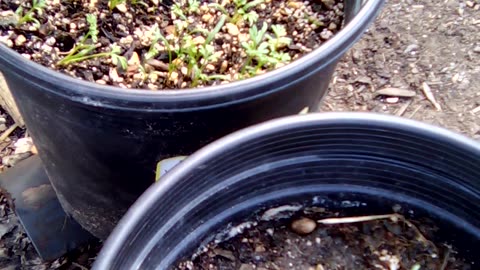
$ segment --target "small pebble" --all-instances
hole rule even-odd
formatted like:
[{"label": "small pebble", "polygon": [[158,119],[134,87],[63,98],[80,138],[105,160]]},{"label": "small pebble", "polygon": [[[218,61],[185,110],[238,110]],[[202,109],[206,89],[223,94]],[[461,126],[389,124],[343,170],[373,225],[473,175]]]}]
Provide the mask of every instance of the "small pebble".
[{"label": "small pebble", "polygon": [[331,22],[328,28],[329,30],[333,30],[332,31],[337,29],[337,25],[336,24],[332,22],[332,24]]},{"label": "small pebble", "polygon": [[324,30],[320,33],[320,37],[325,40],[327,40],[331,38],[334,34],[330,31],[328,30]]},{"label": "small pebble", "polygon": [[290,1],[292,2],[288,2],[288,7],[296,9],[300,9],[303,5],[303,3],[302,2]]},{"label": "small pebble", "polygon": [[118,74],[117,70],[115,68],[111,68],[109,72],[109,76],[112,81],[115,82],[121,82],[123,81],[123,77],[122,79]]},{"label": "small pebble", "polygon": [[49,46],[53,46],[56,42],[56,41],[55,37],[50,37],[44,42]]},{"label": "small pebble", "polygon": [[177,72],[173,71],[174,72],[171,72],[169,79],[173,81],[177,80],[179,75]]},{"label": "small pebble", "polygon": [[314,220],[307,218],[301,218],[292,222],[291,227],[294,232],[298,234],[305,235],[310,233],[314,231],[316,227],[316,223]]},{"label": "small pebble", "polygon": [[26,36],[20,35],[15,39],[15,45],[17,46],[21,46],[28,40],[24,37]]},{"label": "small pebble", "polygon": [[128,11],[127,6],[123,3],[116,5],[116,9],[123,13],[127,12]]},{"label": "small pebble", "polygon": [[192,42],[194,43],[192,44],[199,45],[206,43],[205,42],[205,38],[201,36],[196,36],[198,37],[193,38]]},{"label": "small pebble", "polygon": [[233,36],[237,36],[239,34],[239,30],[237,26],[236,25],[231,23],[227,23],[226,26],[228,33]]},{"label": "small pebble", "polygon": [[156,85],[152,83],[150,83],[147,85],[150,90],[157,90],[158,89]]},{"label": "small pebble", "polygon": [[265,252],[266,250],[266,248],[262,245],[257,246],[255,248],[255,252]]},{"label": "small pebble", "polygon": [[130,58],[127,63],[128,63],[129,67],[130,66],[140,65],[140,60],[138,55],[137,52],[133,52],[131,57]]},{"label": "small pebble", "polygon": [[207,13],[208,14],[204,14],[202,17],[202,21],[206,23],[210,22],[210,20],[211,20],[213,16],[211,14]]},{"label": "small pebble", "polygon": [[387,103],[394,104],[398,102],[399,100],[399,98],[397,97],[388,97],[390,98],[386,98],[385,100]]},{"label": "small pebble", "polygon": [[151,83],[155,83],[158,79],[158,75],[155,73],[150,73],[148,76],[149,79]]},{"label": "small pebble", "polygon": [[227,70],[228,66],[228,61],[224,60],[225,61],[222,61],[220,69],[220,73],[223,73]]},{"label": "small pebble", "polygon": [[248,264],[241,264],[239,270],[253,270],[255,269],[252,265]]},{"label": "small pebble", "polygon": [[249,40],[250,37],[249,34],[239,34],[238,36],[238,40],[241,42],[245,42]]},{"label": "small pebble", "polygon": [[214,71],[215,70],[215,66],[211,64],[207,64],[206,69],[210,71]]}]

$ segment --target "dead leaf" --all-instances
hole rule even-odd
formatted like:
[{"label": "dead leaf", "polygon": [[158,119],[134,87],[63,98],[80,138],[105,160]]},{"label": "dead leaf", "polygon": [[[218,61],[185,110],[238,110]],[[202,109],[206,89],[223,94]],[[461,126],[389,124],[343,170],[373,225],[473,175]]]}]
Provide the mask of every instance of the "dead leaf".
[{"label": "dead leaf", "polygon": [[422,89],[425,96],[433,105],[436,109],[437,111],[441,111],[441,107],[439,103],[436,100],[432,92],[430,87],[429,86],[426,82],[423,82],[422,85]]},{"label": "dead leaf", "polygon": [[56,195],[51,185],[47,184],[44,184],[37,187],[35,187],[29,188],[22,192],[22,198],[25,204],[26,205],[34,209],[38,209],[39,208],[45,203],[49,201],[53,198],[55,198]]},{"label": "dead leaf", "polygon": [[374,97],[380,96],[384,96],[403,97],[412,97],[416,96],[416,92],[411,90],[398,88],[385,88],[379,90],[374,93]]}]

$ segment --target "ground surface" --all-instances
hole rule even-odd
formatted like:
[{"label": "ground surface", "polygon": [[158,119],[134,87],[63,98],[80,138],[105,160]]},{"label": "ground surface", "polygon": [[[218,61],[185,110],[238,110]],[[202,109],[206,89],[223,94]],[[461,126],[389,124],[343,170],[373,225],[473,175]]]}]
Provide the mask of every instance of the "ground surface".
[{"label": "ground surface", "polygon": [[[480,140],[480,56],[480,9],[480,1],[438,0],[402,0],[389,2],[375,24],[355,46],[347,54],[339,64],[328,95],[320,109],[327,111],[368,111],[395,114],[448,128]],[[375,91],[391,87],[413,90],[415,94],[414,98],[384,99],[375,96]],[[438,103],[440,111],[436,109],[423,92],[426,83]]]},{"label": "ground surface", "polygon": [[[325,111],[368,111],[395,114],[442,126],[480,140],[480,62],[480,1],[450,0],[390,0],[376,22],[356,45],[352,48],[338,65],[329,93],[321,107]],[[0,269],[65,269],[89,265],[89,257],[76,261],[77,266],[67,263],[60,267],[64,259],[51,263],[43,264],[31,254],[32,249],[7,206],[7,198],[3,198],[0,202]],[[375,97],[375,92],[386,88],[399,88],[413,91],[413,97],[403,97],[397,101],[395,97],[387,99],[382,96]],[[10,141],[1,142],[1,156],[10,155],[14,149],[13,144],[21,135],[13,133]],[[428,100],[424,92],[425,83],[438,104],[439,110]],[[17,237],[10,237],[13,230]],[[8,228],[9,232],[4,234],[4,228]],[[12,124],[7,121],[7,128]],[[393,92],[399,94],[398,89]]]}]

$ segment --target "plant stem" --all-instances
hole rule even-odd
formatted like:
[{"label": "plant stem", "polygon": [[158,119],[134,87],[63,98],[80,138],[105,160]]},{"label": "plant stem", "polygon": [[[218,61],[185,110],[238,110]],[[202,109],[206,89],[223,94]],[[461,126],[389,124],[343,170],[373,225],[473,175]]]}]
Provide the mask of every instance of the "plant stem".
[{"label": "plant stem", "polygon": [[60,65],[67,65],[72,63],[81,62],[89,59],[96,58],[106,57],[111,56],[111,53],[109,52],[102,52],[104,53],[100,53],[89,55],[84,56],[80,57],[77,57],[70,59],[65,60],[65,58],[69,58],[67,57],[66,57],[59,62]]}]

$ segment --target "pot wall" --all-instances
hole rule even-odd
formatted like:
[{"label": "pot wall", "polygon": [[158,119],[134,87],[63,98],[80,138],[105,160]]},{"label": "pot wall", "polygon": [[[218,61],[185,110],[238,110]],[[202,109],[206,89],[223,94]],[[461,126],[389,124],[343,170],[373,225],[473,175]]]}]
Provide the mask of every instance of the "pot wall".
[{"label": "pot wall", "polygon": [[371,0],[359,11],[360,0],[346,0],[347,19],[351,21],[339,34],[312,53],[281,69],[244,81],[196,90],[168,91],[133,91],[99,85],[71,78],[28,61],[4,46],[0,44],[0,67],[38,149],[43,163],[64,209],[70,214],[86,229],[99,238],[105,239],[123,214],[135,200],[154,180],[155,165],[159,160],[173,156],[190,154],[211,141],[234,131],[256,123],[282,116],[298,114],[306,105],[315,110],[326,91],[337,61],[350,46],[357,40],[374,17],[383,1]]},{"label": "pot wall", "polygon": [[478,248],[480,241],[480,145],[471,140],[439,128],[397,117],[360,113],[326,113],[291,117],[267,122],[235,133],[213,143],[189,157],[164,176],[161,181],[150,187],[130,209],[106,242],[93,269],[167,269],[176,261],[191,254],[229,224],[239,224],[252,216],[257,211],[280,205],[298,203],[310,206],[324,207],[351,215],[389,214],[394,204],[402,205],[402,214],[413,219],[427,218],[433,220],[440,230],[432,240],[453,244],[460,254],[475,265],[479,265]]}]

